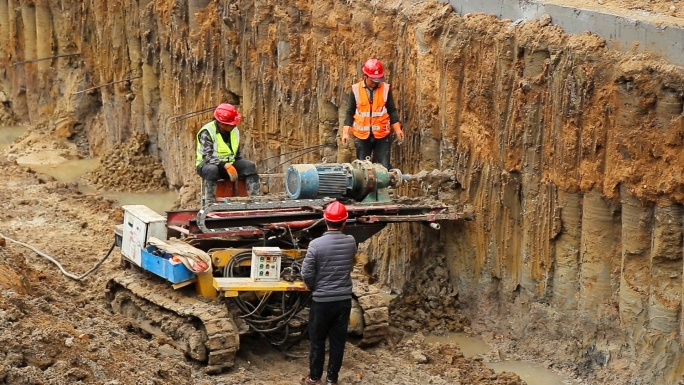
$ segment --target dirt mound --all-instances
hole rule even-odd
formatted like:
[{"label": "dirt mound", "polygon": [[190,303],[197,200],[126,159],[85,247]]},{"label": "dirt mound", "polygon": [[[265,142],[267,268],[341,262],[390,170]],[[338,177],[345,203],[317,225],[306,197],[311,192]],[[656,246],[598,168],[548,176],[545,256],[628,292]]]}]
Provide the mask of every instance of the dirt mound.
[{"label": "dirt mound", "polygon": [[470,325],[470,321],[458,310],[457,290],[452,286],[444,256],[439,255],[434,258],[425,260],[422,267],[415,269],[415,276],[408,280],[401,294],[391,302],[390,309],[392,325],[414,331],[424,331],[434,334],[443,334],[454,331],[462,331]]},{"label": "dirt mound", "polygon": [[185,183],[180,189],[178,198],[175,202],[171,210],[179,210],[195,208],[199,206],[200,195],[201,187],[201,181],[199,177],[196,180]]},{"label": "dirt mound", "polygon": [[451,343],[444,343],[426,344],[422,333],[416,333],[412,338],[402,342],[397,347],[397,352],[415,365],[422,365],[429,374],[444,380],[451,384],[510,385],[518,385],[525,384],[518,375],[508,372],[496,373],[491,369],[487,368],[481,361],[473,359],[466,359],[457,344]]},{"label": "dirt mound", "polygon": [[116,146],[104,156],[99,167],[84,177],[90,183],[97,188],[112,191],[158,191],[168,189],[168,184],[163,167],[159,160],[146,154],[149,139],[147,133],[136,132],[129,141]]}]

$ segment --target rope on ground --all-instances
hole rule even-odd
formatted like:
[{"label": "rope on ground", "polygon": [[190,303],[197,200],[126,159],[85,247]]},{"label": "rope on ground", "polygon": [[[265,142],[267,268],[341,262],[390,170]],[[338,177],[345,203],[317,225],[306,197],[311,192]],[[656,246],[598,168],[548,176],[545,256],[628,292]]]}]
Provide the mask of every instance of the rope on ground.
[{"label": "rope on ground", "polygon": [[69,278],[80,281],[93,272],[109,257],[116,244],[114,241],[104,257],[99,261],[89,270],[80,276],[77,276],[65,270],[61,264],[56,260],[52,257],[45,253],[28,244],[15,240],[0,233],[0,237],[2,237],[7,240],[11,242],[25,247],[33,251],[37,254],[47,259],[58,267],[62,274]]}]

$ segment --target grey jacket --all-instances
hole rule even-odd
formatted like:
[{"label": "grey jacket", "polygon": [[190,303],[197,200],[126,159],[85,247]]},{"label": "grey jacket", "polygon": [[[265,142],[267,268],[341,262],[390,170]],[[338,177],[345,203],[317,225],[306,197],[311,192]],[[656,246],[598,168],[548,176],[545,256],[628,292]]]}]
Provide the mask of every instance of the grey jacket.
[{"label": "grey jacket", "polygon": [[357,250],[356,240],[351,236],[344,234],[340,231],[327,231],[320,237],[310,242],[307,252],[303,262],[301,272],[303,279],[307,286],[312,291],[314,302],[326,302],[342,300],[351,298],[352,288],[351,272],[354,262],[354,256]]}]

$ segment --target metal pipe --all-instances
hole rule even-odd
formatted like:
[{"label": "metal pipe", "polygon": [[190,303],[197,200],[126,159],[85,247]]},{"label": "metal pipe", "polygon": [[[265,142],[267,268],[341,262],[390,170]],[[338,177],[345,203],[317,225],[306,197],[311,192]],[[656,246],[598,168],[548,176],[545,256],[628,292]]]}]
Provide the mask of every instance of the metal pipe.
[{"label": "metal pipe", "polygon": [[312,152],[318,149],[317,147],[308,150],[300,154],[286,160],[266,170],[267,173],[278,167],[295,159],[302,156]]},{"label": "metal pipe", "polygon": [[266,229],[285,228],[299,229],[304,228],[310,228],[318,223],[320,220],[311,219],[313,220],[296,221],[280,222],[270,223],[266,225],[260,226]]},{"label": "metal pipe", "polygon": [[72,95],[78,94],[92,90],[99,88],[101,88],[109,85],[123,82],[140,78],[142,78],[142,76],[136,76],[138,77],[134,77],[116,81],[97,86],[86,89],[72,93]]},{"label": "metal pipe", "polygon": [[435,222],[420,222],[424,225],[432,229],[436,230],[440,230],[441,227],[440,224],[439,224]]},{"label": "metal pipe", "polygon": [[29,63],[41,61],[64,57],[77,56],[81,54],[79,53],[74,53],[70,54],[64,54],[47,57],[18,62],[13,63],[11,66],[17,66],[17,65]]}]

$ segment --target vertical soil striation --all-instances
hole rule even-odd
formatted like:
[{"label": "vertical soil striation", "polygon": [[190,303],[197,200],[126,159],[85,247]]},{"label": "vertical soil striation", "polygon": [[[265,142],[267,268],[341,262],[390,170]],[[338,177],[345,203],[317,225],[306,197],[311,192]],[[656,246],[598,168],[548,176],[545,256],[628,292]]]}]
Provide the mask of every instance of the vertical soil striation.
[{"label": "vertical soil striation", "polygon": [[[101,156],[141,132],[148,135],[147,153],[161,160],[170,186],[197,184],[194,168],[195,133],[212,115],[207,113],[178,120],[170,118],[227,102],[238,104],[244,116],[241,126],[245,156],[257,160],[302,147],[334,141],[346,107],[349,85],[359,79],[361,62],[374,55],[384,61],[407,135],[405,144],[393,148],[393,165],[409,173],[432,169],[453,170],[452,180],[421,186],[443,197],[451,196],[475,206],[475,221],[443,225],[439,238],[420,226],[399,225],[368,243],[378,281],[399,290],[427,265],[447,270],[455,302],[467,307],[475,330],[497,330],[521,350],[537,357],[548,357],[600,382],[620,383],[634,377],[650,383],[673,383],[684,371],[682,348],[682,205],[684,198],[683,106],[684,70],[655,58],[606,50],[604,40],[588,34],[569,36],[553,25],[543,26],[534,21],[518,24],[484,15],[456,15],[449,6],[432,1],[356,2],[327,0],[228,0],[67,2],[52,0],[0,0],[0,103],[22,122],[61,118],[88,135],[90,154]],[[298,159],[303,162],[348,159],[350,151],[327,148]],[[68,53],[81,55],[13,66],[15,62]],[[259,166],[262,171],[280,170],[278,157]],[[82,93],[76,91],[132,77],[136,78]],[[422,189],[404,189],[404,195],[421,195]],[[422,266],[417,261],[438,258]]]}]

